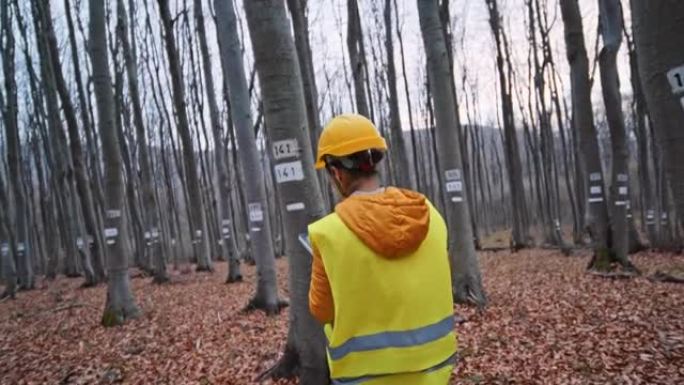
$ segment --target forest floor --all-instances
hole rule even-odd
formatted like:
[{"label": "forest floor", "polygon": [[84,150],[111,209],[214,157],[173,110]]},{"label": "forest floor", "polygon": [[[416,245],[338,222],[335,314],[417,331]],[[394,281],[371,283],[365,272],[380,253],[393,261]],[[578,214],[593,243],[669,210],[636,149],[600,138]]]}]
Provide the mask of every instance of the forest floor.
[{"label": "forest floor", "polygon": [[[288,311],[270,319],[261,313],[242,314],[240,310],[252,295],[255,275],[254,267],[244,267],[245,283],[224,285],[226,265],[218,262],[215,274],[172,274],[173,283],[162,286],[154,285],[149,278],[132,278],[134,293],[143,315],[121,327],[103,328],[99,323],[106,293],[105,286],[80,290],[80,280],[60,278],[52,282],[40,281],[38,290],[19,294],[18,299],[0,303],[0,384],[48,383],[53,384],[249,384],[278,358],[285,340]],[[611,280],[585,274],[588,255],[565,257],[551,251],[525,251],[518,253],[482,253],[480,259],[490,304],[484,311],[458,306],[455,311],[467,320],[458,326],[460,358],[452,384],[684,384],[684,285],[651,282],[646,277],[624,280]],[[643,253],[631,259],[647,275],[659,269],[684,267],[684,257]],[[282,259],[278,262],[281,296],[287,297],[287,263]]]}]

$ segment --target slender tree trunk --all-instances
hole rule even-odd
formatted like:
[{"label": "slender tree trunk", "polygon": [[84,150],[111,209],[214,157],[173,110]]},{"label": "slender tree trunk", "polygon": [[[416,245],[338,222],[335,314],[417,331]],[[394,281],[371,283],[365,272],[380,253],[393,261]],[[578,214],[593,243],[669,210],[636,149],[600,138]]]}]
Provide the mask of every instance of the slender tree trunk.
[{"label": "slender tree trunk", "polygon": [[164,32],[165,44],[172,82],[174,104],[177,121],[177,130],[183,145],[183,155],[189,200],[192,207],[189,211],[191,215],[192,236],[196,242],[195,253],[197,257],[197,271],[209,271],[213,269],[209,252],[207,224],[205,218],[205,212],[203,208],[197,166],[195,158],[194,149],[186,108],[185,97],[185,92],[174,32],[173,21],[170,13],[168,0],[158,0]]},{"label": "slender tree trunk", "polygon": [[128,37],[127,24],[128,18],[123,0],[117,0],[117,37],[122,47],[128,83],[128,94],[130,98],[136,135],[136,142],[138,146],[138,153],[143,214],[144,244],[145,260],[154,262],[154,282],[162,283],[168,280],[164,253],[162,247],[160,232],[160,220],[154,189],[148,146],[138,82],[138,73],[135,52],[135,35],[131,26],[130,42]]},{"label": "slender tree trunk", "polygon": [[664,166],[669,181],[680,226],[684,226],[684,165],[681,160],[681,154],[684,149],[684,132],[682,128],[684,121],[684,52],[681,48],[681,36],[684,36],[684,2],[673,0],[650,1],[632,0],[632,13],[640,76],[657,140],[663,150]]},{"label": "slender tree trunk", "polygon": [[390,136],[392,147],[391,156],[393,172],[396,184],[401,187],[410,188],[415,188],[415,184],[412,182],[411,173],[411,169],[406,151],[405,141],[400,118],[398,96],[396,81],[396,72],[394,60],[394,48],[392,28],[392,0],[385,0],[384,16],[385,30],[385,47],[387,58],[387,80],[389,91],[389,95],[388,102],[389,106],[390,130]]},{"label": "slender tree trunk", "polygon": [[140,312],[134,300],[130,287],[127,258],[130,252],[124,214],[124,189],[118,140],[114,125],[114,99],[108,64],[104,2],[97,0],[91,0],[89,5],[90,23],[90,55],[93,71],[93,83],[97,106],[100,136],[102,143],[103,160],[105,165],[105,207],[106,211],[105,230],[107,249],[108,282],[107,299],[102,320],[103,325],[108,326],[121,324],[126,320],[138,316]]},{"label": "slender tree trunk", "polygon": [[[611,221],[613,233],[613,252],[610,260],[614,260],[626,267],[631,267],[628,257],[628,243],[629,237],[627,213],[627,206],[629,202],[629,192],[628,147],[622,105],[621,95],[619,89],[619,78],[617,66],[617,56],[622,40],[622,18],[619,0],[599,0],[601,29],[604,45],[599,57],[599,66],[603,97],[611,137],[612,159],[612,173],[610,193],[611,197]],[[601,260],[596,258],[592,267],[600,269]]]},{"label": "slender tree trunk", "polygon": [[501,26],[501,19],[498,9],[497,0],[486,0],[490,16],[490,25],[497,49],[497,66],[499,77],[500,93],[503,118],[505,156],[507,163],[508,177],[511,193],[513,217],[513,227],[511,243],[513,249],[517,250],[526,247],[530,235],[526,215],[527,207],[524,188],[522,166],[515,124],[515,120],[513,108],[511,79],[507,74],[512,76],[510,58],[504,50],[503,44],[508,44],[501,41],[506,39],[505,34]]},{"label": "slender tree trunk", "polygon": [[357,0],[347,0],[347,10],[348,16],[347,29],[347,45],[349,52],[350,62],[354,85],[355,102],[357,113],[370,118],[370,115],[366,93],[365,84],[366,65],[365,56],[361,54],[362,36],[361,27],[362,29]]},{"label": "slender tree trunk", "polygon": [[[4,273],[3,279],[6,287],[0,298],[10,297],[15,298],[17,280],[20,286],[28,284],[27,288],[32,288],[32,277],[27,274],[31,265],[25,261],[30,256],[30,252],[26,249],[28,245],[26,217],[25,212],[26,205],[22,180],[21,159],[21,150],[17,117],[18,113],[17,92],[15,73],[14,36],[10,13],[10,3],[6,1],[1,4],[0,15],[0,21],[4,37],[2,41],[2,59],[5,93],[7,100],[2,103],[2,115],[4,119],[6,140],[7,140],[7,163],[9,170],[10,185],[14,196],[14,205],[10,204],[9,200],[6,196],[4,182],[0,187],[0,196],[3,209],[0,226],[6,227],[6,232],[9,236],[8,249],[2,252],[2,269]],[[16,255],[22,266],[20,270],[23,276],[17,277],[15,261],[15,254],[19,252],[19,244],[25,245],[21,255]],[[8,209],[13,206],[13,211]],[[15,220],[11,220],[12,214]]]},{"label": "slender tree trunk", "polygon": [[[105,246],[97,211],[98,207],[93,195],[93,190],[90,185],[99,186],[100,180],[91,180],[87,191],[90,195],[90,204],[92,208],[90,212],[92,218],[85,217],[86,225],[86,230],[93,239],[92,248],[93,252],[91,256],[95,275],[99,282],[105,280],[106,272],[104,264],[105,258],[104,252]],[[85,92],[83,88],[81,70],[81,62],[78,53],[78,49],[71,12],[71,7],[70,0],[64,0],[64,6],[68,29],[74,75],[79,103],[81,120],[86,137],[90,140],[91,123],[88,111]],[[99,168],[93,158],[94,154],[90,154],[92,166]],[[83,165],[83,172],[86,171],[85,160],[81,154],[81,161]],[[70,141],[73,142],[71,131],[69,134]],[[96,176],[100,173],[92,173]],[[78,146],[81,147],[79,139]],[[88,176],[87,172],[84,176]]]},{"label": "slender tree trunk", "polygon": [[[223,255],[228,259],[229,266],[227,282],[236,282],[242,280],[236,244],[232,241],[236,238],[231,225],[231,211],[229,199],[230,195],[229,178],[227,170],[226,152],[223,146],[222,132],[211,67],[211,62],[207,42],[201,0],[194,0],[194,11],[202,60],[208,104],[214,144],[214,157],[217,174],[218,190],[218,212],[220,216],[221,231],[222,235],[221,246]],[[229,249],[231,245],[233,249]]]},{"label": "slender tree trunk", "polygon": [[95,251],[95,258],[99,260],[101,251],[96,248],[91,248],[88,239],[101,231],[97,224],[95,210],[87,174],[85,168],[83,152],[81,145],[77,119],[76,115],[62,71],[57,44],[52,23],[52,18],[48,2],[41,0],[37,5],[42,37],[46,46],[45,54],[51,62],[52,73],[56,88],[60,97],[69,136],[69,143],[73,168],[78,199],[74,195],[68,205],[75,209],[79,201],[85,224],[86,233],[78,232],[81,236],[82,247],[80,253],[82,257],[84,270],[86,278],[85,286],[92,286],[104,280],[101,270],[97,275],[91,268],[91,250]]},{"label": "slender tree trunk", "polygon": [[307,233],[307,225],[324,215],[323,202],[313,164],[313,157],[309,139],[306,135],[307,117],[299,66],[283,0],[261,0],[244,3],[254,52],[255,63],[262,91],[265,121],[275,161],[274,170],[278,184],[279,206],[283,217],[285,250],[290,264],[290,289],[291,301],[288,339],[284,354],[279,363],[269,374],[276,377],[286,377],[295,373],[299,374],[300,384],[307,385],[327,384],[329,380],[325,355],[325,341],[321,325],[310,314],[308,306],[309,279],[311,274],[311,256],[301,244],[298,237]]},{"label": "slender tree trunk", "polygon": [[437,146],[437,154],[439,161],[439,174],[444,173],[445,184],[440,187],[447,197],[446,212],[450,228],[449,249],[452,260],[452,277],[455,299],[461,302],[473,302],[482,307],[486,302],[486,298],[482,285],[477,256],[475,252],[470,216],[466,202],[467,197],[463,185],[463,175],[461,162],[460,145],[455,131],[457,124],[453,87],[449,82],[450,76],[449,61],[447,55],[447,47],[442,32],[437,0],[418,0],[418,6],[421,29],[428,62],[429,81],[435,106]]},{"label": "slender tree trunk", "polygon": [[2,242],[0,242],[0,260],[2,267],[2,279],[5,286],[5,289],[0,296],[0,299],[8,298],[15,299],[17,288],[16,268],[14,255],[15,245],[15,238],[11,223],[10,214],[5,208],[10,207],[9,197],[7,196],[5,182],[4,184],[2,173],[0,173],[0,235],[2,235]]},{"label": "slender tree trunk", "polygon": [[605,190],[604,175],[596,128],[594,124],[591,97],[591,84],[589,74],[589,66],[583,32],[582,18],[577,0],[561,0],[560,4],[565,28],[565,36],[567,55],[571,70],[571,80],[573,115],[573,125],[578,139],[579,153],[581,161],[584,191],[584,196],[588,198],[585,208],[585,224],[593,242],[595,256],[609,254],[612,242],[608,217],[608,208]]},{"label": "slender tree trunk", "polygon": [[253,256],[257,264],[258,278],[256,292],[248,307],[264,309],[269,315],[278,312],[280,307],[277,290],[274,252],[269,218],[267,214],[267,200],[263,173],[253,133],[248,91],[238,32],[237,20],[233,2],[221,1],[215,3],[217,18],[217,33],[222,57],[223,73],[228,83],[229,99],[236,137],[241,157],[239,164],[243,175],[247,176],[244,181],[245,193],[249,210],[249,236]]}]

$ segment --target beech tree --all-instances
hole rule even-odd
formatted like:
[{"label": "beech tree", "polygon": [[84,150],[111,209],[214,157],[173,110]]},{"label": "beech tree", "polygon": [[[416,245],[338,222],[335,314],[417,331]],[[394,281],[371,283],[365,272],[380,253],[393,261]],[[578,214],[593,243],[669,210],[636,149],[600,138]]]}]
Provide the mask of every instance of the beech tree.
[{"label": "beech tree", "polygon": [[98,124],[101,141],[104,166],[105,194],[105,228],[104,233],[107,245],[107,266],[108,278],[107,297],[102,322],[105,326],[121,324],[127,319],[136,317],[141,313],[135,303],[130,287],[127,258],[130,254],[128,231],[125,224],[124,189],[118,139],[114,126],[114,100],[109,69],[109,56],[107,48],[104,2],[96,0],[91,0],[89,4],[90,26],[90,58],[92,65],[93,83],[98,115]]},{"label": "beech tree", "polygon": [[418,0],[418,6],[421,30],[427,58],[429,80],[431,87],[436,122],[437,150],[439,165],[440,181],[445,181],[439,187],[448,198],[446,204],[446,217],[449,228],[449,251],[451,259],[452,277],[455,299],[461,302],[472,302],[482,307],[487,302],[482,284],[478,260],[475,251],[472,227],[463,182],[460,148],[455,130],[457,121],[454,98],[453,85],[443,80],[451,78],[446,46],[440,20],[437,0]]}]

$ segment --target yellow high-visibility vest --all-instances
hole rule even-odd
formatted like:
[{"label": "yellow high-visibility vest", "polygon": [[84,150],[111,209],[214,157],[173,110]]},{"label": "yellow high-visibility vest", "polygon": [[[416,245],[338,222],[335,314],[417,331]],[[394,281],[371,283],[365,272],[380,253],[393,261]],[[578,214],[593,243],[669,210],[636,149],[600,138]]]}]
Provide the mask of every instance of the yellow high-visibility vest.
[{"label": "yellow high-visibility vest", "polygon": [[447,251],[447,233],[444,220],[430,204],[430,223],[427,236],[418,249],[408,255],[392,259],[385,258],[367,247],[343,222],[337,214],[331,214],[309,226],[310,241],[320,253],[331,288],[334,305],[334,321],[324,327],[328,342],[327,352],[331,376],[334,383],[359,383],[361,379],[372,379],[378,376],[402,373],[435,372],[450,364],[456,350],[456,339],[453,320],[453,301],[450,270]]}]

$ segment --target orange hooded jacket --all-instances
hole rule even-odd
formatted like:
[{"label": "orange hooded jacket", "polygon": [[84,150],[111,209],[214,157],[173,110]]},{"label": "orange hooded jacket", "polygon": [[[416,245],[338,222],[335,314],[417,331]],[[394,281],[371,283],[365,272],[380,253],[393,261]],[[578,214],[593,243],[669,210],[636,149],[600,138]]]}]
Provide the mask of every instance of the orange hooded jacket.
[{"label": "orange hooded jacket", "polygon": [[[429,227],[430,212],[426,199],[421,193],[390,187],[377,194],[364,194],[354,195],[344,200],[335,207],[335,211],[348,228],[352,230],[363,243],[375,252],[386,258],[398,258],[416,250],[426,237]],[[334,310],[332,294],[330,286],[319,251],[314,247],[314,253],[309,298],[310,311],[315,318],[322,323],[330,323],[334,318]]]}]

